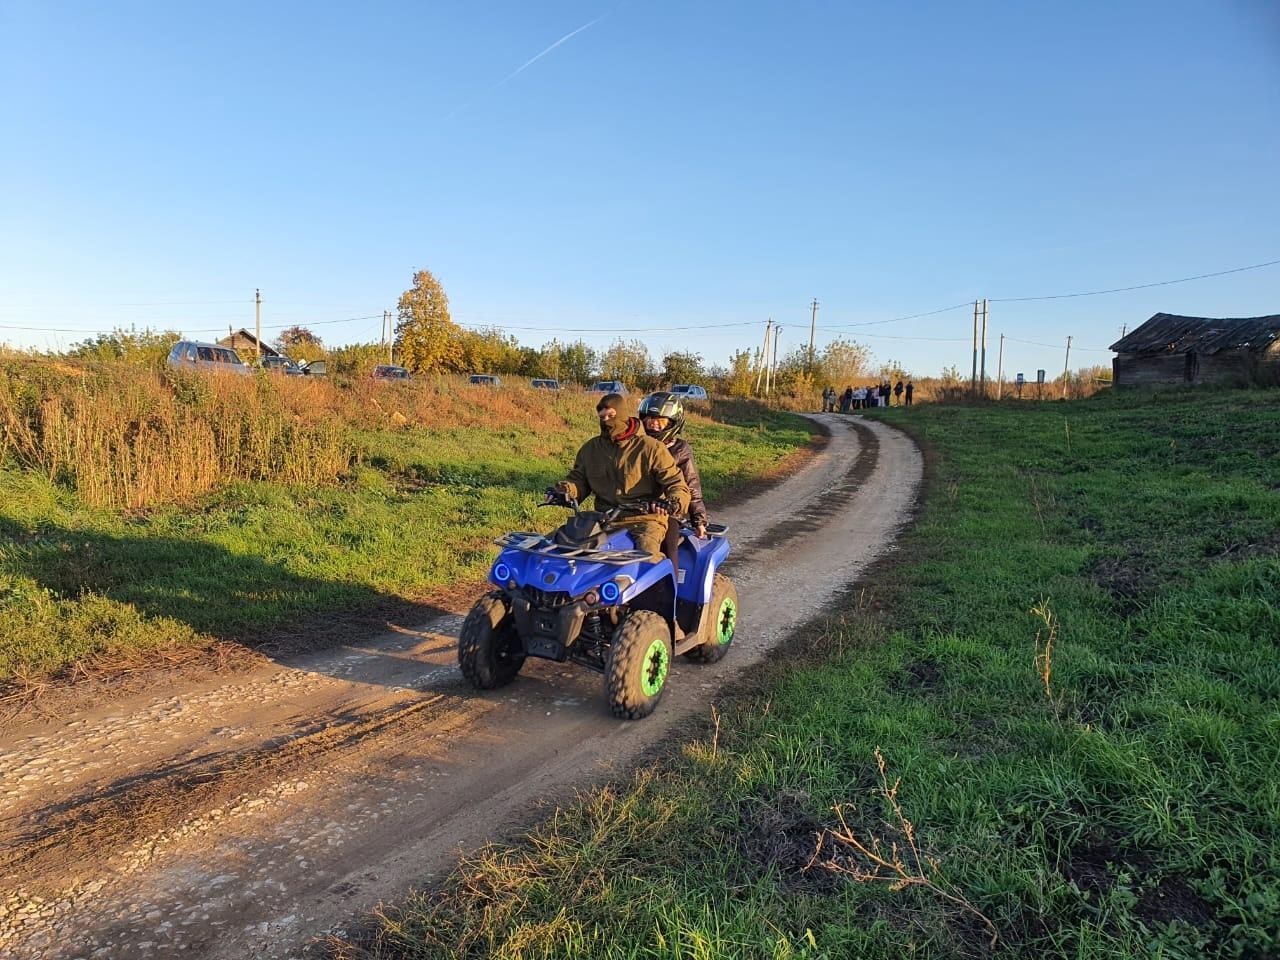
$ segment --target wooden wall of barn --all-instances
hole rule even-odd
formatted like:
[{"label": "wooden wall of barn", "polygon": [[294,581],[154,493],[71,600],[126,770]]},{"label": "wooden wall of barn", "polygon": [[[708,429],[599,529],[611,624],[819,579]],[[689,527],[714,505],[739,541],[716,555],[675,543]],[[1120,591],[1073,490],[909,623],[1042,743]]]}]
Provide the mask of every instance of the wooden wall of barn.
[{"label": "wooden wall of barn", "polygon": [[1280,338],[1263,350],[1253,352],[1251,359],[1251,378],[1255,384],[1274,386],[1280,386]]},{"label": "wooden wall of barn", "polygon": [[1113,383],[1118,386],[1166,385],[1188,383],[1257,383],[1280,384],[1280,340],[1261,350],[1223,350],[1213,354],[1200,354],[1195,357],[1189,380],[1187,354],[1181,353],[1139,354],[1118,354],[1113,360]]},{"label": "wooden wall of barn", "polygon": [[1185,359],[1182,354],[1162,353],[1160,354],[1118,354],[1113,360],[1113,382],[1115,386],[1138,386],[1185,383]]}]

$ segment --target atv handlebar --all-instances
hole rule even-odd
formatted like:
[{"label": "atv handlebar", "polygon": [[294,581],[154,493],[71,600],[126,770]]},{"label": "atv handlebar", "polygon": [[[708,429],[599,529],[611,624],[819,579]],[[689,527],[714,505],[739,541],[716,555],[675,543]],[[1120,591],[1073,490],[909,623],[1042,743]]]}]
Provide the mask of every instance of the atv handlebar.
[{"label": "atv handlebar", "polygon": [[[623,503],[602,512],[607,523],[624,515],[663,515],[670,516],[676,514],[675,505],[664,497],[659,499],[644,499]],[[580,512],[580,502],[570,497],[562,490],[556,487],[548,487],[545,492],[545,501],[538,506],[559,506],[571,509],[576,513]]]}]

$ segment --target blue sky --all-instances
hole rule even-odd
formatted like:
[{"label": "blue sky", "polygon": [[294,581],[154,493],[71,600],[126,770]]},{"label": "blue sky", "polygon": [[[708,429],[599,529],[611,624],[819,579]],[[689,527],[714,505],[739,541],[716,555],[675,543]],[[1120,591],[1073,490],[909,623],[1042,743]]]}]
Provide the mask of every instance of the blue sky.
[{"label": "blue sky", "polygon": [[[55,347],[122,324],[206,334],[253,323],[253,289],[262,288],[265,332],[301,322],[333,344],[372,340],[416,269],[429,268],[443,282],[459,322],[505,326],[528,344],[581,336],[597,346],[642,333],[655,355],[679,347],[722,364],[733,349],[759,343],[766,317],[782,323],[782,351],[807,341],[810,299],[819,299],[817,343],[847,335],[924,376],[970,364],[971,309],[857,327],[968,301],[1078,292],[1159,281],[1280,259],[1280,6],[1266,0],[1032,3],[218,3],[83,3],[0,0],[0,183],[0,343]],[[991,305],[990,369],[999,333],[1017,339],[1006,344],[1005,372],[1061,369],[1066,335],[1075,337],[1071,366],[1109,362],[1108,343],[1158,310],[1219,317],[1280,313],[1280,265],[1212,279],[1098,297]]]}]

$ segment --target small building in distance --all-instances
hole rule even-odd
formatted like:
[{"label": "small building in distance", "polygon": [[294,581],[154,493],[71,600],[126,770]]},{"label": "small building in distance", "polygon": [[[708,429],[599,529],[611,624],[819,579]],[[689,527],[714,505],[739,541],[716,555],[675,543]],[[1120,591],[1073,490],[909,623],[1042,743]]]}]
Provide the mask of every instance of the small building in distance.
[{"label": "small building in distance", "polygon": [[1113,381],[1115,386],[1132,386],[1216,382],[1280,384],[1280,315],[1249,318],[1201,318],[1159,313],[1109,347],[1118,354],[1113,360]]},{"label": "small building in distance", "polygon": [[[217,341],[217,345],[230,347],[236,351],[242,358],[248,361],[258,356],[258,342],[254,334],[243,328]],[[261,357],[267,357],[281,356],[279,352],[264,342],[261,345]]]}]

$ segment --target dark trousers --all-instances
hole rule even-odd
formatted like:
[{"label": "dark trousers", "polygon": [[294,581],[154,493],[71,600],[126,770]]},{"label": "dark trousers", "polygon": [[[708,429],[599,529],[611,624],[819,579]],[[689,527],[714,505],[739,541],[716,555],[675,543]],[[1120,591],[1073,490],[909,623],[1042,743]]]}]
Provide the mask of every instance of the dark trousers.
[{"label": "dark trousers", "polygon": [[667,528],[663,543],[663,552],[670,561],[673,569],[673,573],[677,575],[678,584],[678,550],[681,533],[681,523],[677,518],[669,516]]}]

